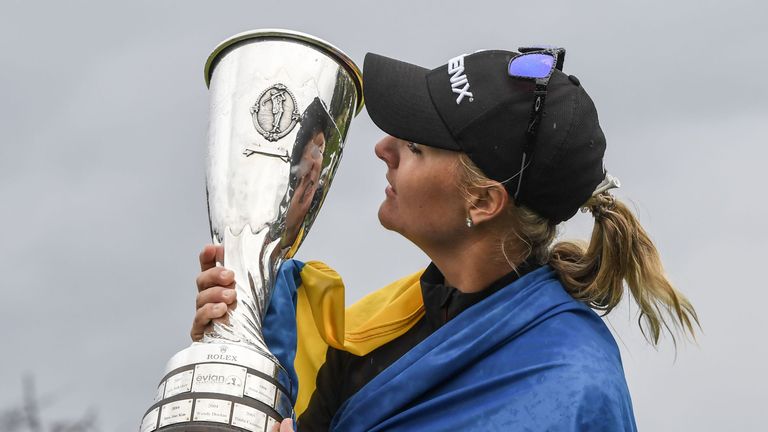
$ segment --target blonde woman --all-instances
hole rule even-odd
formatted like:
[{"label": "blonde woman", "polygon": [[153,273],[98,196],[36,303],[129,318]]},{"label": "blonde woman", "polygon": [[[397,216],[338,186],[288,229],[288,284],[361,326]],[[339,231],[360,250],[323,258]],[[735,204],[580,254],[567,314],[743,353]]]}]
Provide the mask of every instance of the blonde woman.
[{"label": "blonde woman", "polygon": [[[425,252],[432,262],[426,270],[399,280],[343,311],[330,300],[338,285],[333,272],[320,264],[291,262],[282,271],[290,275],[275,291],[295,301],[272,303],[266,325],[297,325],[298,344],[281,351],[283,363],[294,366],[299,377],[298,430],[305,431],[429,430],[634,431],[636,426],[618,348],[599,315],[608,313],[621,301],[626,286],[641,312],[641,327],[652,344],[658,343],[662,329],[680,328],[692,334],[698,319],[692,306],[667,280],[655,247],[631,212],[608,191],[619,184],[603,167],[605,141],[593,103],[577,78],[562,72],[565,50],[556,48],[524,48],[517,52],[498,50],[457,56],[432,70],[373,54],[365,56],[364,85],[368,114],[387,135],[375,145],[375,154],[385,163],[388,185],[378,215],[383,227],[400,233]],[[216,247],[203,249],[193,339],[199,340],[212,320],[223,318],[234,297],[232,273],[215,266]],[[558,225],[582,209],[590,211],[596,220],[589,244],[554,242]],[[288,419],[279,426],[282,432],[296,427]]]}]

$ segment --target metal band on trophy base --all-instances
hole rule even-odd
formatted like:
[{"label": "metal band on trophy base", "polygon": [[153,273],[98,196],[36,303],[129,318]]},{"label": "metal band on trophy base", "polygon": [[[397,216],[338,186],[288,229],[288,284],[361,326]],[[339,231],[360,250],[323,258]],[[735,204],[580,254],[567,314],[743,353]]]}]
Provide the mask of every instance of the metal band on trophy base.
[{"label": "metal band on trophy base", "polygon": [[[229,425],[252,431],[269,430],[270,425],[292,415],[292,410],[288,388],[290,381],[287,372],[270,358],[262,355],[249,348],[230,344],[206,343],[196,343],[177,354],[167,363],[169,371],[158,386],[155,402],[149,409],[142,422],[140,432],[147,432],[159,429],[172,430],[175,424],[187,422],[207,422],[203,430]],[[194,430],[187,425],[178,430]],[[233,430],[229,427],[221,430]]]},{"label": "metal band on trophy base", "polygon": [[292,382],[293,371],[286,370],[268,348],[263,335],[263,323],[279,266],[294,254],[305,238],[326,196],[340,159],[350,121],[362,108],[362,76],[356,65],[339,49],[313,36],[285,30],[259,30],[236,35],[220,44],[209,57],[205,67],[205,79],[210,91],[210,111],[206,186],[211,234],[214,243],[224,247],[224,261],[219,263],[234,272],[237,302],[230,306],[225,320],[217,320],[202,340],[179,352],[168,363],[153,403],[144,415],[140,432],[199,431],[234,431],[267,432],[284,418],[295,418],[292,403],[298,383]]}]

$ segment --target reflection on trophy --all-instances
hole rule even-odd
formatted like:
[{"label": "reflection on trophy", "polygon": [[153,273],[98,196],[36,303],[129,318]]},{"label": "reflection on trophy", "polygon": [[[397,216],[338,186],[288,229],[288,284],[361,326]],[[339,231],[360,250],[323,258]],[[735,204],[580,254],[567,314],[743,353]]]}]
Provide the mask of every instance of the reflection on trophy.
[{"label": "reflection on trophy", "polygon": [[211,333],[172,357],[157,390],[155,401],[143,418],[140,431],[267,431],[283,418],[293,417],[291,377],[267,347],[262,334],[262,322],[272,293],[274,277],[281,263],[294,254],[309,230],[326,195],[341,156],[345,137],[352,117],[362,108],[362,81],[359,69],[343,52],[324,41],[308,35],[284,30],[258,30],[237,35],[221,43],[209,57],[205,67],[205,78],[210,90],[210,116],[207,167],[207,190],[210,225],[213,242],[224,246],[226,262],[220,263],[235,272],[237,304],[229,310],[228,323],[215,322]]}]

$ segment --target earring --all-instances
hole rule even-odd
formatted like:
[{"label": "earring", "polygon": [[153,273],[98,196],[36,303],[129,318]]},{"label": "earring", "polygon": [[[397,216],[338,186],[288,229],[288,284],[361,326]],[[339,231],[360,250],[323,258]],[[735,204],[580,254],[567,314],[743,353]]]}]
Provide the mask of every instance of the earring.
[{"label": "earring", "polygon": [[474,224],[470,216],[468,215],[466,218],[466,224],[468,228],[472,228],[474,225]]}]

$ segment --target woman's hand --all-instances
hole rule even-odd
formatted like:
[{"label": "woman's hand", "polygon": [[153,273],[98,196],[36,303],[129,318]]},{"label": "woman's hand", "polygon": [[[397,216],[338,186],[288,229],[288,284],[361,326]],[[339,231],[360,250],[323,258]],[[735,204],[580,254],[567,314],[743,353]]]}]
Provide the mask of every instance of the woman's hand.
[{"label": "woman's hand", "polygon": [[227,323],[226,315],[228,308],[236,305],[236,293],[234,281],[234,273],[226,268],[216,266],[217,261],[223,261],[224,250],[222,246],[209,245],[204,247],[199,256],[201,271],[196,280],[198,291],[196,299],[196,311],[190,335],[193,341],[198,341],[202,339],[204,334],[210,330],[213,321],[220,320]]},{"label": "woman's hand", "polygon": [[278,423],[274,425],[270,432],[294,432],[292,419],[288,418],[285,418],[281,423]]},{"label": "woman's hand", "polygon": [[[229,307],[235,307],[236,294],[233,272],[223,267],[217,267],[215,263],[223,261],[224,250],[222,246],[208,245],[204,246],[199,257],[201,272],[196,279],[198,294],[196,298],[196,311],[195,316],[190,334],[193,341],[198,341],[202,339],[204,334],[210,330],[213,321],[227,322],[226,313]],[[280,423],[275,425],[270,432],[294,432],[292,419],[286,418]]]}]

